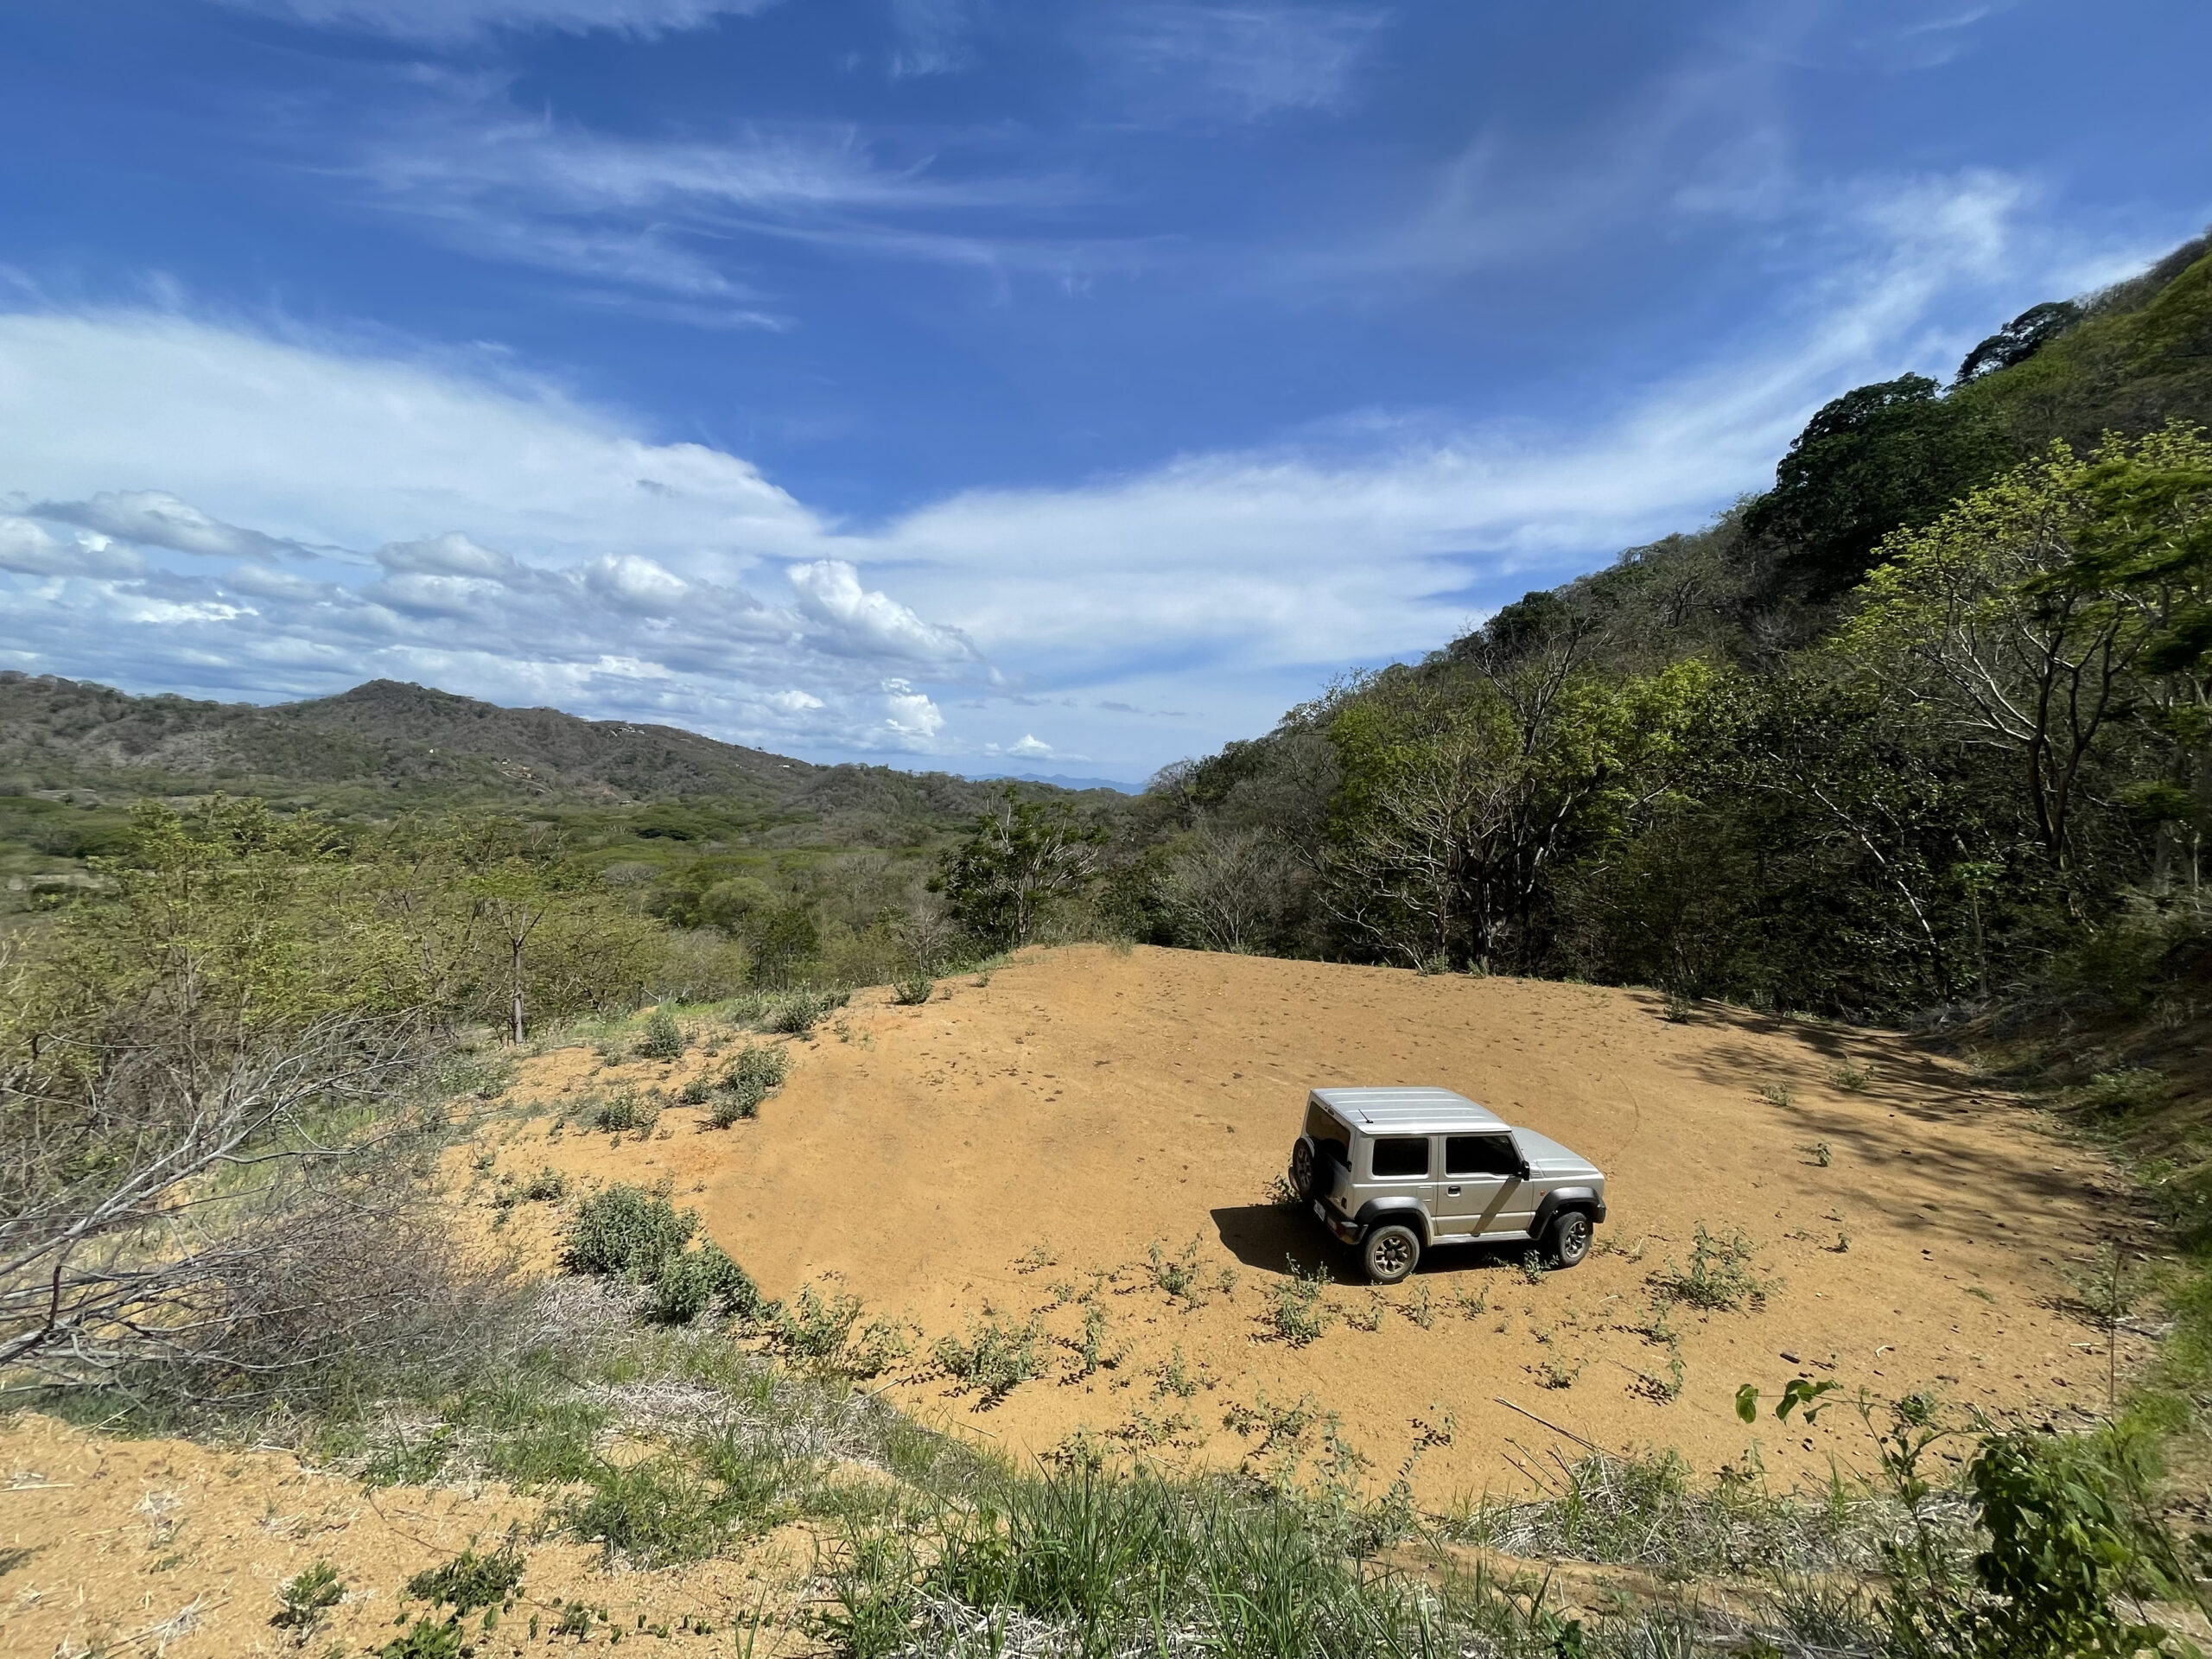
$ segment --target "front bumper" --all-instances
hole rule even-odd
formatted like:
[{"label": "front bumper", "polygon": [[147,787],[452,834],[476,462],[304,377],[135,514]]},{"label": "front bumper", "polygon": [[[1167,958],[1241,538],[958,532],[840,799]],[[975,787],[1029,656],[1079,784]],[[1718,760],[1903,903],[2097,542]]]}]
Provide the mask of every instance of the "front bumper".
[{"label": "front bumper", "polygon": [[1348,1244],[1357,1244],[1363,1230],[1356,1224],[1344,1220],[1327,1206],[1324,1200],[1318,1198],[1312,1200],[1312,1208],[1317,1218],[1339,1240]]}]

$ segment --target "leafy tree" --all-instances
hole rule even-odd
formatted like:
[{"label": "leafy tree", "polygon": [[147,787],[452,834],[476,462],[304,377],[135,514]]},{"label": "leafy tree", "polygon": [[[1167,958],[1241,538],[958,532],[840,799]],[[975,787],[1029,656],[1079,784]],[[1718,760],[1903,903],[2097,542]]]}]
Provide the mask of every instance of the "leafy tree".
[{"label": "leafy tree", "polygon": [[944,855],[931,887],[944,893],[955,917],[976,936],[1006,948],[1015,948],[1031,940],[1042,917],[1053,904],[1081,890],[1093,876],[1107,834],[1103,827],[1081,823],[1067,803],[1031,800],[1009,784],[995,809],[978,816],[969,838]]},{"label": "leafy tree", "polygon": [[1752,532],[1778,544],[1783,585],[1815,601],[1830,600],[1854,585],[1875,563],[1875,548],[1891,531],[1923,524],[2014,458],[2000,432],[1975,410],[1940,398],[1935,380],[1910,373],[1892,381],[1856,388],[1827,404],[1814,416],[1777,467],[1775,488],[1754,505],[1748,524]]}]

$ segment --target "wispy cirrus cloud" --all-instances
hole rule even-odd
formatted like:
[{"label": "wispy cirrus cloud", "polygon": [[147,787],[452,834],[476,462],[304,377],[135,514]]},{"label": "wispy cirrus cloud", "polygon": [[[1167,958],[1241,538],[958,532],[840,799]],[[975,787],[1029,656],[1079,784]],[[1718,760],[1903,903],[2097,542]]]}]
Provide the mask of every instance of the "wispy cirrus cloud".
[{"label": "wispy cirrus cloud", "polygon": [[1380,8],[1327,5],[1143,2],[1103,8],[1081,29],[1104,70],[1108,87],[1128,116],[1215,124],[1255,120],[1289,111],[1336,111],[1354,97],[1357,68],[1389,15]]},{"label": "wispy cirrus cloud", "polygon": [[222,3],[316,27],[354,29],[429,45],[454,45],[493,32],[541,29],[577,34],[604,30],[642,37],[697,28],[723,16],[752,15],[779,3],[780,0],[222,0]]},{"label": "wispy cirrus cloud", "polygon": [[758,122],[713,137],[621,136],[514,108],[503,85],[475,77],[423,77],[408,99],[344,141],[326,169],[365,203],[433,238],[479,257],[538,267],[623,290],[660,294],[689,308],[688,320],[779,327],[782,321],[754,270],[762,242],[803,243],[874,258],[1011,270],[1126,264],[1138,255],[1129,244],[1042,233],[1039,224],[1082,194],[1073,180],[1020,168],[987,172],[969,157],[958,168],[928,144],[892,143],[849,124]]},{"label": "wispy cirrus cloud", "polygon": [[[1025,740],[1137,775],[1179,751],[1261,728],[1334,667],[1431,648],[1490,606],[1703,515],[1762,480],[1809,410],[1845,386],[1955,357],[1964,337],[1943,318],[1984,315],[1993,281],[2065,282],[2081,251],[2023,231],[2018,181],[1969,173],[1870,188],[1826,227],[1800,302],[1706,358],[1560,426],[1372,419],[1061,487],[963,491],[878,525],[842,524],[791,497],[741,458],[699,445],[655,442],[624,419],[523,382],[493,383],[442,366],[149,313],[0,315],[0,377],[21,393],[0,409],[0,569],[11,627],[0,662],[209,695],[309,695],[381,673],[486,696],[690,725],[760,745],[834,753],[1010,754]],[[293,543],[362,550],[312,563],[267,556]]]}]

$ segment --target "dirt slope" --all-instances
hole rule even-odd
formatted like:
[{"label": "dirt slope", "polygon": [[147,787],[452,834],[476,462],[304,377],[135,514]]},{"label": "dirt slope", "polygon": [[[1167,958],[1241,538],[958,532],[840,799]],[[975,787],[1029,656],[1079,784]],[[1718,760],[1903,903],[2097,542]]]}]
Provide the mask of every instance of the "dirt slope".
[{"label": "dirt slope", "polygon": [[[668,1180],[772,1296],[824,1278],[918,1329],[915,1355],[887,1383],[900,1405],[1011,1449],[1045,1453],[1080,1429],[1163,1456],[1254,1457],[1265,1433],[1240,1413],[1311,1399],[1384,1481],[1418,1448],[1415,1486],[1427,1501],[1516,1485],[1548,1446],[1673,1444],[1706,1472],[1743,1458],[1752,1442],[1777,1476],[1826,1475],[1831,1455],[1856,1465],[1864,1439],[1844,1411],[1809,1432],[1744,1431],[1732,1412],[1740,1382],[1774,1388],[1800,1371],[1891,1395],[1923,1388],[1996,1408],[2101,1408],[2106,1365],[2096,1334],[2058,1312],[2063,1265],[2090,1255],[2118,1196],[2110,1172],[1899,1038],[1709,1011],[1671,1025],[1643,992],[1160,950],[1082,947],[1030,953],[982,985],[963,978],[917,1009],[865,999],[796,1052],[791,1083],[755,1122],[716,1133],[674,1111],[652,1141],[523,1132],[501,1154],[510,1168],[550,1162],[589,1179]],[[1611,1220],[1582,1268],[1530,1280],[1510,1252],[1438,1251],[1406,1285],[1377,1294],[1307,1218],[1269,1202],[1311,1085],[1386,1082],[1450,1085],[1591,1156],[1609,1172]],[[1656,1320],[1654,1275],[1688,1262],[1699,1227],[1751,1240],[1764,1304]],[[926,1362],[931,1341],[1034,1319],[1049,1371],[991,1406]],[[522,1092],[555,1104],[623,1079],[677,1081],[707,1062],[605,1071],[575,1049],[533,1063]],[[1289,1261],[1330,1268],[1329,1328],[1307,1346],[1277,1340],[1267,1313]],[[1171,1296],[1146,1264],[1150,1246],[1192,1266],[1196,1294]],[[1083,1375],[1080,1339],[1095,1305],[1113,1367]],[[1847,1065],[1869,1075],[1859,1092],[1831,1081]],[[1675,1352],[1682,1358],[1679,1398],[1662,1399]]]}]

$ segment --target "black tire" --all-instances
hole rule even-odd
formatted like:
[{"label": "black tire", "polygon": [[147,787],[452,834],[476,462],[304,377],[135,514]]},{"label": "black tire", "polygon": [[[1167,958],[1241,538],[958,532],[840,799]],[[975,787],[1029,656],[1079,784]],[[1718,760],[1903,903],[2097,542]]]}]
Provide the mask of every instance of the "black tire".
[{"label": "black tire", "polygon": [[1291,1181],[1297,1196],[1302,1200],[1309,1200],[1316,1195],[1317,1158],[1311,1141],[1301,1139],[1294,1149],[1291,1165]]},{"label": "black tire", "polygon": [[1564,1269],[1579,1265],[1589,1253],[1593,1239],[1593,1229],[1588,1214],[1580,1210],[1561,1211],[1551,1222],[1547,1231],[1546,1253],[1554,1268]]},{"label": "black tire", "polygon": [[1407,1277],[1418,1263],[1421,1249],[1419,1234],[1405,1224],[1390,1223],[1376,1225],[1370,1230],[1362,1249],[1362,1261],[1370,1279],[1376,1284],[1396,1284]]}]

